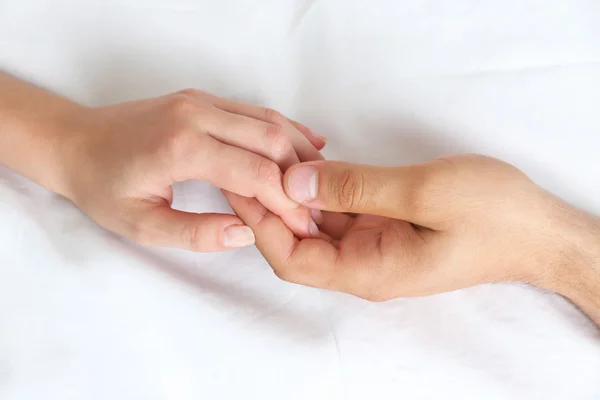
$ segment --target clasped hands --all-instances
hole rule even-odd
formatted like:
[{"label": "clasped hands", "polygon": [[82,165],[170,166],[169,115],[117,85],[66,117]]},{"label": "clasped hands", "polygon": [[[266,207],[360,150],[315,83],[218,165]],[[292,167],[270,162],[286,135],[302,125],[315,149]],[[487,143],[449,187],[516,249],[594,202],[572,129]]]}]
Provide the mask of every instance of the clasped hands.
[{"label": "clasped hands", "polygon": [[[254,243],[279,277],[287,281],[346,292],[377,302],[397,297],[427,295],[489,282],[522,281],[558,291],[583,281],[588,270],[578,268],[576,263],[599,259],[595,235],[598,219],[565,203],[541,189],[516,168],[496,159],[474,155],[449,156],[413,166],[383,167],[324,161],[319,151],[325,144],[324,138],[275,111],[256,106],[230,101],[196,90],[185,90],[171,95],[99,108],[72,105],[60,140],[62,155],[60,172],[48,186],[71,200],[102,226],[147,245],[176,247],[196,251],[219,251]],[[193,179],[207,181],[221,188],[236,215],[188,213],[171,209],[173,183]]]}]

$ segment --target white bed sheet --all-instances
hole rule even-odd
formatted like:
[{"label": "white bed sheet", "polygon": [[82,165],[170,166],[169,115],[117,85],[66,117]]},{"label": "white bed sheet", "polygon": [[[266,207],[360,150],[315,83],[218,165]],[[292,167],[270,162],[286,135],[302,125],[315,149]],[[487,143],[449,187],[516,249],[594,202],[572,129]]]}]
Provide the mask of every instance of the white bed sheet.
[{"label": "white bed sheet", "polygon": [[[489,285],[426,298],[401,299],[375,305],[350,296],[288,284],[277,279],[254,247],[220,254],[194,254],[175,250],[142,248],[101,229],[68,202],[0,166],[0,398],[4,400],[137,399],[600,399],[600,333],[580,312],[562,298],[521,285]],[[600,213],[600,117],[600,2],[592,0],[501,1],[219,0],[0,0],[0,67],[90,105],[97,105],[158,95],[190,86],[276,108],[330,137],[325,153],[329,158],[378,164],[395,164],[425,160],[448,152],[482,152],[515,163],[543,186],[578,205]],[[197,211],[225,211],[229,209],[217,190],[200,182],[187,182],[176,187],[175,207]]]}]

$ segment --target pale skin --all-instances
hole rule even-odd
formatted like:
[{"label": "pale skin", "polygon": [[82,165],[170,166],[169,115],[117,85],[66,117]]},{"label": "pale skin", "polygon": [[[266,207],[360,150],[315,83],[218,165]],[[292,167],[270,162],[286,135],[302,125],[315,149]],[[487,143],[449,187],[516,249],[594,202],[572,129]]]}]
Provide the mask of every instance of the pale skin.
[{"label": "pale skin", "polygon": [[[192,89],[156,98],[98,108],[86,107],[0,73],[0,162],[72,201],[103,227],[147,245],[177,247],[195,251],[219,251],[254,243],[281,279],[305,285],[346,292],[375,302],[399,297],[429,295],[486,283],[524,282],[559,293],[577,304],[590,318],[600,325],[600,219],[570,205],[540,188],[515,167],[493,158],[474,155],[447,156],[421,164],[386,168],[322,160],[318,151],[326,144],[322,136],[270,109],[238,103]],[[204,180],[220,187],[237,215],[184,213],[171,209],[173,183],[190,179]]]},{"label": "pale skin", "polygon": [[285,194],[281,185],[282,170],[300,161],[323,159],[318,150],[325,145],[324,139],[304,126],[289,120],[274,110],[227,100],[199,91],[190,89],[164,96],[98,108],[86,107],[21,81],[4,73],[0,73],[0,162],[51,190],[70,199],[101,226],[147,245],[174,247],[197,251],[219,251],[254,243],[252,231],[235,215],[185,213],[171,209],[173,183],[193,179],[205,181],[247,197],[255,197],[276,214],[281,216],[300,238],[320,234],[314,220],[321,216],[290,200]]}]

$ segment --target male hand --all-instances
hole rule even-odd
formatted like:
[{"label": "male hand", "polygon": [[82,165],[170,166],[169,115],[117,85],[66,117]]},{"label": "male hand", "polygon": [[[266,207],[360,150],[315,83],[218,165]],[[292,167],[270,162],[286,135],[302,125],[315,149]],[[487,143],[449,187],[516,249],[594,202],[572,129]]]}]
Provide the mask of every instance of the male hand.
[{"label": "male hand", "polygon": [[576,302],[593,317],[600,319],[600,223],[597,218],[564,203],[540,188],[513,166],[492,158],[470,155],[444,157],[422,164],[388,168],[323,161],[295,165],[286,172],[284,183],[289,196],[307,207],[326,210],[320,229],[331,238],[298,239],[279,219],[254,200],[226,192],[231,207],[256,234],[256,245],[280,278],[296,283],[346,292],[371,300],[381,301],[403,296],[423,296],[485,283],[512,281],[526,282],[560,292]]}]

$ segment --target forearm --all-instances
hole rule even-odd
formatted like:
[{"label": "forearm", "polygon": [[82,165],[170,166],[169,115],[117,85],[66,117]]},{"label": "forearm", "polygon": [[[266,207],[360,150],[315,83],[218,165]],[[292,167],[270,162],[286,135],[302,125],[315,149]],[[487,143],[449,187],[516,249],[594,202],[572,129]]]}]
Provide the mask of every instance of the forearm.
[{"label": "forearm", "polygon": [[593,260],[589,258],[574,284],[569,285],[561,289],[562,294],[573,302],[600,327],[600,257]]},{"label": "forearm", "polygon": [[551,278],[546,288],[561,294],[573,302],[596,323],[600,326],[600,218],[580,210],[572,208],[565,210],[557,224],[558,237],[561,242],[556,248],[559,252],[553,273],[550,274]]},{"label": "forearm", "polygon": [[565,291],[565,296],[573,302],[599,326],[600,326],[600,273],[597,268],[594,270],[588,270],[589,274],[584,277],[585,281],[582,281],[578,286]]},{"label": "forearm", "polygon": [[72,132],[73,116],[85,108],[73,102],[20,80],[0,71],[0,164],[3,164],[49,189],[60,193],[62,189],[62,177],[66,173],[61,162],[62,157],[70,143],[66,138]]}]

